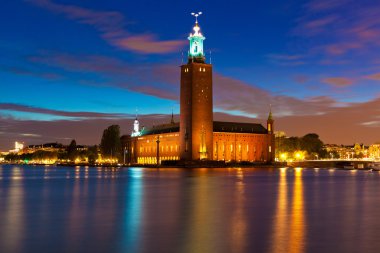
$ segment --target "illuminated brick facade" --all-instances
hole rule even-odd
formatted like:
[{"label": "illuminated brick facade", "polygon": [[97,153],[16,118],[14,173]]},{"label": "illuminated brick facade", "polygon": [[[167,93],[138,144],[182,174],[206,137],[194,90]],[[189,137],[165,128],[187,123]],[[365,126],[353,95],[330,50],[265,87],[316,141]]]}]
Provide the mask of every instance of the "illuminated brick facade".
[{"label": "illuminated brick facade", "polygon": [[[213,130],[212,135],[213,142],[212,149],[213,157],[207,158],[210,160],[227,161],[225,162],[233,161],[242,162],[240,161],[257,162],[269,162],[274,161],[274,134],[268,134],[266,129],[260,124],[225,122],[213,122]],[[137,137],[124,137],[123,142],[127,150],[127,163],[138,164],[157,164],[157,156],[160,163],[165,160],[181,160],[179,123],[157,126],[141,136]],[[159,151],[157,154],[157,147]]]},{"label": "illuminated brick facade", "polygon": [[190,62],[188,64],[181,66],[181,83],[180,106],[180,146],[181,150],[180,155],[181,159],[188,160],[212,159],[213,155],[213,140],[212,142],[213,120],[212,81],[212,65],[210,64]]}]

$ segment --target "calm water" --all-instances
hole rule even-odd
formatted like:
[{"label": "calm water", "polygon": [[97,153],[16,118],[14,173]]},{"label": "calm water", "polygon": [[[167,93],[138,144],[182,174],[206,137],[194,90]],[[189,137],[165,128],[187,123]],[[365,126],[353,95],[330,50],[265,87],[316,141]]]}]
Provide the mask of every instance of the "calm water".
[{"label": "calm water", "polygon": [[73,168],[46,166],[18,166],[2,165],[0,169],[0,252],[196,252],[380,252],[380,174],[376,172],[360,171],[356,172],[321,169],[199,169],[190,170],[180,169],[152,169],[130,168],[119,169]]}]

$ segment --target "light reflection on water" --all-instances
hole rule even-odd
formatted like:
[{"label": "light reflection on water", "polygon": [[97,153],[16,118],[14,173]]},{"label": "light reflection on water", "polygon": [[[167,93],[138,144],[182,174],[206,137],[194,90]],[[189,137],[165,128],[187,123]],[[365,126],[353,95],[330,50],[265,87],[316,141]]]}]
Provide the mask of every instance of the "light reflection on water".
[{"label": "light reflection on water", "polygon": [[244,172],[242,168],[238,168],[236,174],[236,185],[234,193],[235,197],[235,201],[234,210],[232,215],[231,226],[231,234],[231,240],[232,238],[230,251],[238,253],[245,251],[247,242],[246,241],[247,225],[247,221],[248,217],[245,209],[245,197]]},{"label": "light reflection on water", "polygon": [[132,168],[128,170],[128,176],[133,179],[130,183],[126,185],[126,192],[127,197],[125,200],[126,205],[125,212],[122,223],[125,225],[122,228],[122,237],[120,240],[121,243],[120,252],[137,252],[139,247],[141,247],[141,242],[139,241],[140,233],[140,229],[144,212],[142,208],[143,192],[143,168]]},{"label": "light reflection on water", "polygon": [[2,165],[0,169],[0,252],[190,252],[290,252],[294,253],[309,252],[380,252],[380,243],[377,235],[380,230],[380,200],[380,174],[376,172],[360,171],[343,171],[323,168],[313,169],[294,168],[266,169],[253,168],[201,169],[188,170],[182,169],[104,168],[75,167],[71,168],[48,166],[18,166]]}]

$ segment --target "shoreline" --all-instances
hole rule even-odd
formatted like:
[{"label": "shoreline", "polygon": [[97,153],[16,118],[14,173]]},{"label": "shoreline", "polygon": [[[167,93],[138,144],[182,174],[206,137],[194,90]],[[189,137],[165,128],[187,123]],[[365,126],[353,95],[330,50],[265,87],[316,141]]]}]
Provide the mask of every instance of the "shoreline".
[{"label": "shoreline", "polygon": [[75,164],[71,163],[56,163],[52,164],[36,163],[32,164],[20,163],[0,163],[0,165],[9,165],[50,166],[55,166],[59,167],[63,166],[68,167],[79,167],[108,168],[136,167],[143,168],[158,168],[162,169],[169,168],[182,168],[186,169],[209,168],[252,168],[256,167],[263,168],[280,168],[284,167],[293,168],[299,167],[306,168],[331,168],[347,170],[369,170],[374,169],[370,166],[374,161],[355,161],[341,160],[337,161],[321,160],[316,160],[312,161],[283,162],[267,163],[246,163],[248,162],[238,163],[230,162],[228,163],[216,161],[206,161],[176,162],[172,162],[159,165],[160,166],[149,164],[144,165],[138,164],[99,164],[79,163]]}]

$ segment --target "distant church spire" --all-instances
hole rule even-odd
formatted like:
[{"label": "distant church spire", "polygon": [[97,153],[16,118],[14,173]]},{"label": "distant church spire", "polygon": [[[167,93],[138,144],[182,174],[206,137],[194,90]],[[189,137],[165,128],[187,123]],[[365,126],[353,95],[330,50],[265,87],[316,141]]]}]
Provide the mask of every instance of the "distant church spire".
[{"label": "distant church spire", "polygon": [[274,122],[272,114],[272,105],[270,105],[270,109],[267,121],[267,129],[269,134],[273,134],[274,132]]},{"label": "distant church spire", "polygon": [[268,121],[273,121],[272,112],[272,106],[270,103],[270,111],[268,117]]},{"label": "distant church spire", "polygon": [[173,107],[172,109],[171,122],[171,124],[175,124],[174,120]]},{"label": "distant church spire", "polygon": [[188,38],[190,42],[190,48],[188,58],[188,62],[196,62],[203,63],[205,62],[205,58],[203,48],[203,42],[205,38],[200,31],[200,28],[198,24],[198,18],[202,13],[203,12],[199,12],[197,13],[192,13],[190,14],[196,17],[194,28],[193,26],[194,33],[190,33],[189,37]]}]

